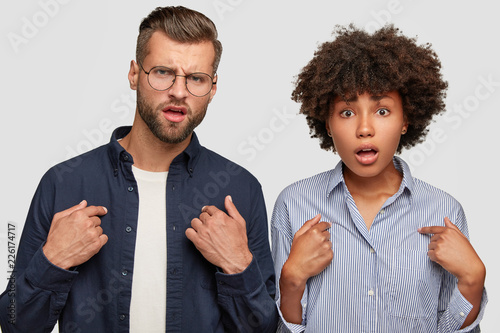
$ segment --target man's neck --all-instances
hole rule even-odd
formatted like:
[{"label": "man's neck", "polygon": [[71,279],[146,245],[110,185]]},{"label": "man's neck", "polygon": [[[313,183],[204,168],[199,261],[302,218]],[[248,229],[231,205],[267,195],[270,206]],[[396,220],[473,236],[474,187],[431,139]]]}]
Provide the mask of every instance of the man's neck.
[{"label": "man's neck", "polygon": [[134,160],[134,165],[138,168],[146,171],[159,172],[168,171],[171,163],[176,156],[186,149],[190,142],[192,137],[192,134],[182,142],[176,144],[166,143],[158,139],[148,128],[142,129],[134,124],[130,132],[121,140],[119,142],[124,149],[131,154]]}]

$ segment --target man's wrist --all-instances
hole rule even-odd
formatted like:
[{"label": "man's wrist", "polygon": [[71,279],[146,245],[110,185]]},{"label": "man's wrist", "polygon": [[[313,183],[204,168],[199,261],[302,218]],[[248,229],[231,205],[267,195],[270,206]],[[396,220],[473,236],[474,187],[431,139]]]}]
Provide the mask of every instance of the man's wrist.
[{"label": "man's wrist", "polygon": [[252,253],[248,250],[242,255],[241,259],[237,262],[228,263],[225,267],[221,267],[221,270],[222,268],[224,274],[237,274],[243,272],[251,263],[253,259],[253,257]]},{"label": "man's wrist", "polygon": [[62,260],[57,258],[56,251],[53,251],[50,246],[50,244],[48,247],[46,242],[42,247],[42,252],[46,259],[53,265],[65,270],[69,270],[72,266],[69,260]]}]

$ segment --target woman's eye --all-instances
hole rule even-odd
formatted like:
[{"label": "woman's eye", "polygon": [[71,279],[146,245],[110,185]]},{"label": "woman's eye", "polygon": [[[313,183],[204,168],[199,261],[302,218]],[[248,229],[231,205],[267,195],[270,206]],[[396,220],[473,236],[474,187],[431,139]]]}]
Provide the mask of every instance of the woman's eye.
[{"label": "woman's eye", "polygon": [[382,116],[385,116],[389,114],[390,112],[389,110],[385,109],[380,109],[376,111],[378,112],[377,113]]},{"label": "woman's eye", "polygon": [[344,110],[340,113],[341,117],[347,118],[352,116],[353,114],[354,113],[350,110]]}]

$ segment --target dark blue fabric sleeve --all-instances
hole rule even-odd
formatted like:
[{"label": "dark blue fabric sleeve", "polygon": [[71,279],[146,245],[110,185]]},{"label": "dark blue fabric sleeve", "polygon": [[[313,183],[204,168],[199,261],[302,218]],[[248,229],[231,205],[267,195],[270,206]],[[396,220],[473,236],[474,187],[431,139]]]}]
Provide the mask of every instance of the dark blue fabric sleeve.
[{"label": "dark blue fabric sleeve", "polygon": [[50,181],[49,176],[45,175],[40,184],[33,198],[20,241],[14,270],[6,290],[0,296],[0,323],[3,332],[51,332],[57,321],[60,313],[65,304],[73,279],[77,272],[64,270],[50,263],[43,253],[42,247],[46,239],[53,215],[52,208],[53,188]]},{"label": "dark blue fabric sleeve", "polygon": [[[251,202],[250,217],[245,217],[247,222],[247,231],[249,248],[253,255],[253,259],[250,265],[242,272],[238,274],[228,275],[220,272],[216,273],[216,277],[218,293],[218,301],[224,313],[223,317],[224,325],[227,331],[232,332],[276,332],[278,320],[278,314],[274,299],[275,289],[275,278],[274,267],[270,251],[266,209],[260,185],[250,194]],[[236,208],[239,204],[235,199]]]}]

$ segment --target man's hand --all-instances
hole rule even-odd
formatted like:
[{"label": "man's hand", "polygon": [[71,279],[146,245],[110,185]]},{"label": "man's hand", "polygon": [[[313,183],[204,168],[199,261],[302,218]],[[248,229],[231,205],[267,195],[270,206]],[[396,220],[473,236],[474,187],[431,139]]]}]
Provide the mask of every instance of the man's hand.
[{"label": "man's hand", "polygon": [[320,222],[321,216],[319,213],[313,219],[306,221],[302,227],[296,232],[293,239],[289,256],[282,269],[279,283],[280,287],[281,301],[280,309],[286,321],[293,323],[300,324],[302,320],[302,308],[300,302],[304,292],[307,280],[323,271],[331,262],[333,258],[332,244],[330,240],[330,233],[326,230],[332,226],[329,222]]},{"label": "man's hand", "polygon": [[225,197],[225,207],[228,215],[214,206],[207,206],[203,207],[199,218],[194,218],[191,222],[191,228],[188,228],[185,233],[188,239],[191,240],[196,247],[207,260],[216,266],[221,268],[225,274],[234,274],[239,273],[246,269],[251,262],[253,257],[248,247],[248,242],[246,230],[246,222],[239,213],[232,201],[231,196]]},{"label": "man's hand", "polygon": [[434,226],[419,228],[418,231],[422,234],[433,234],[430,239],[428,255],[431,260],[437,263],[450,273],[454,275],[458,280],[457,286],[461,293],[473,306],[473,308],[464,322],[462,328],[466,327],[472,323],[478,316],[484,285],[486,270],[484,265],[467,238],[447,217],[444,218],[445,226]]},{"label": "man's hand", "polygon": [[87,207],[87,203],[84,199],[80,204],[55,214],[53,218],[46,242],[43,248],[43,251],[48,260],[55,265],[65,269],[77,266],[87,261],[99,251],[108,240],[100,225],[102,220],[97,216],[102,216],[107,213],[107,209],[102,206],[91,206]]}]

